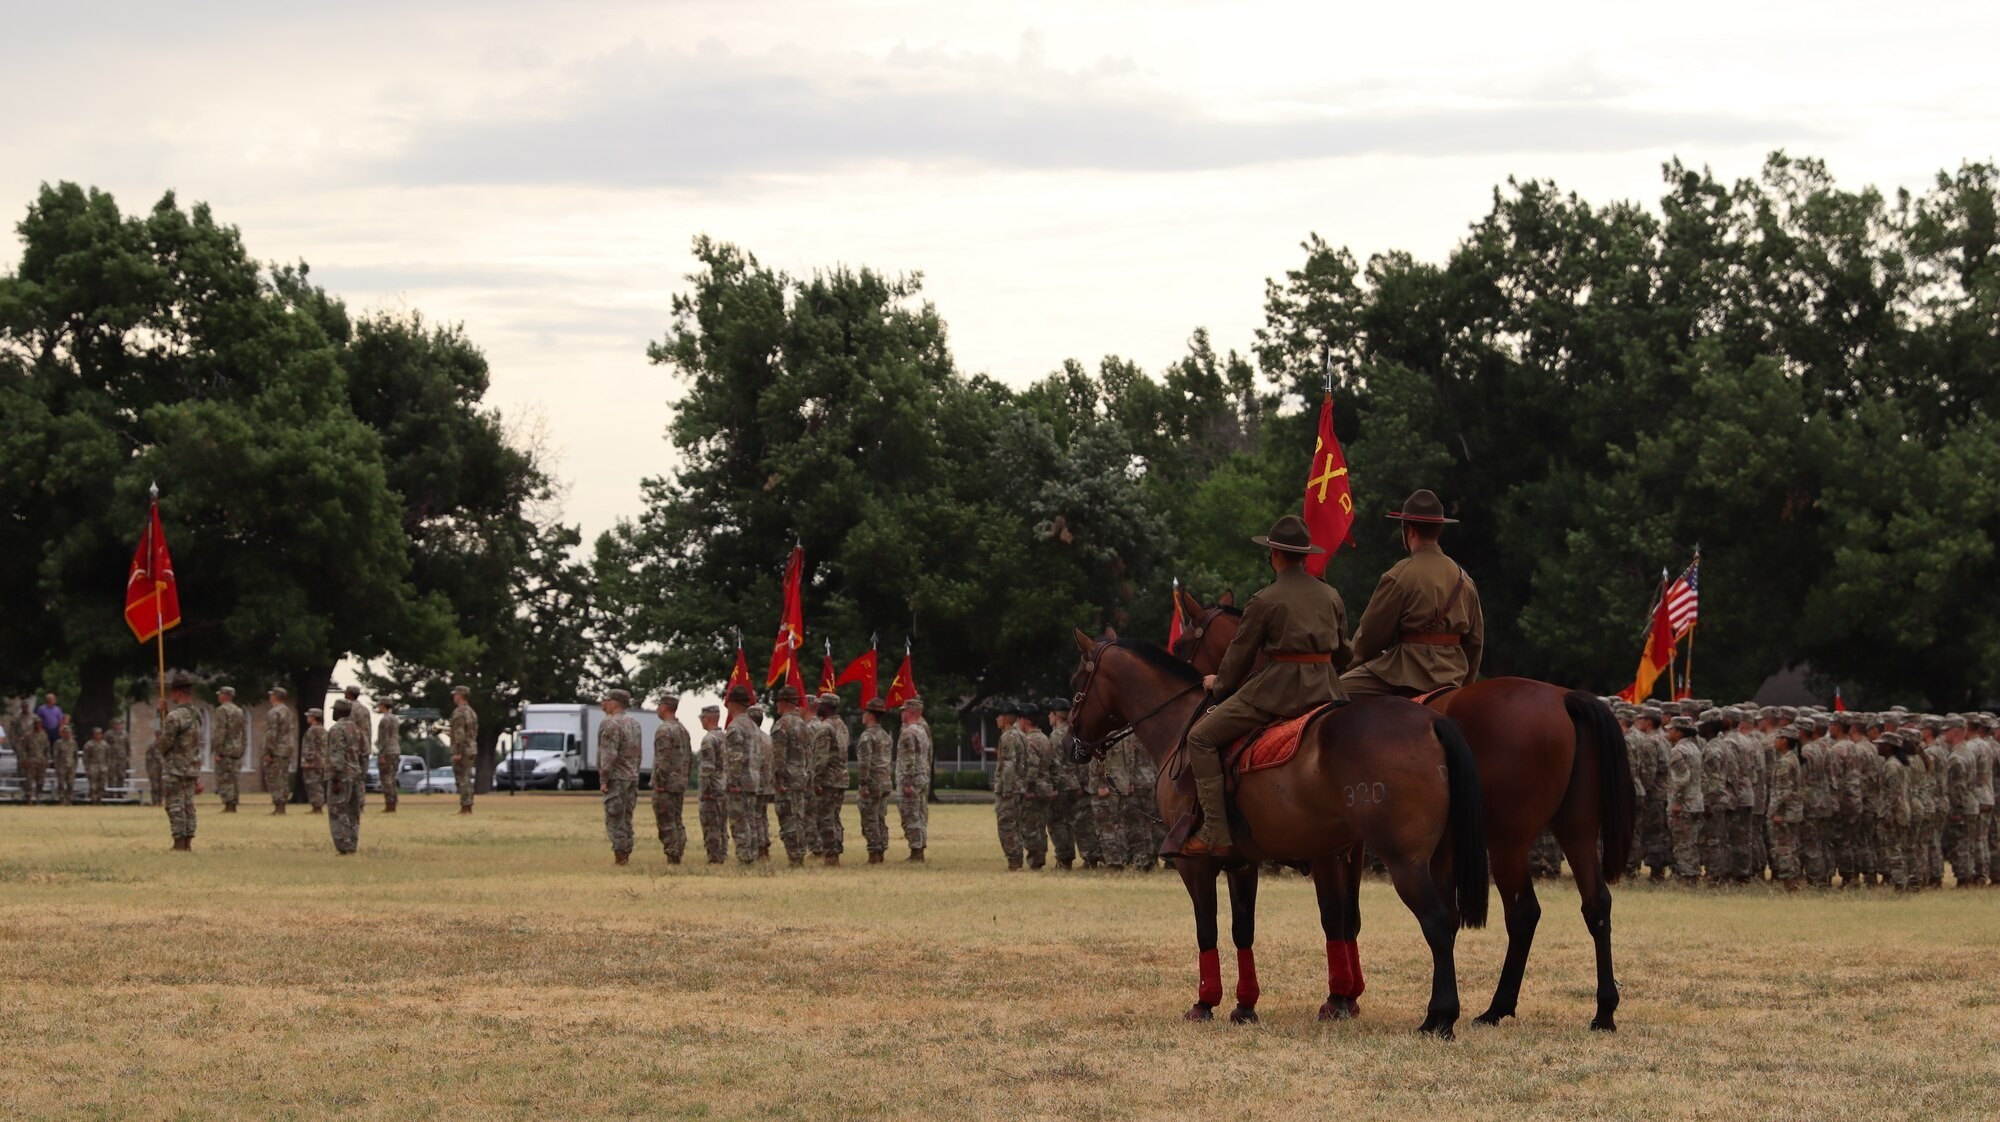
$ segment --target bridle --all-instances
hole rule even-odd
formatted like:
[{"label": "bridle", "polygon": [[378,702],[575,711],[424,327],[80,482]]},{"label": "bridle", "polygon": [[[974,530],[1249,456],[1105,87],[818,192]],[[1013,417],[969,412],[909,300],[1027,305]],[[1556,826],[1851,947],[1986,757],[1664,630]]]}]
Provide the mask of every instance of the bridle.
[{"label": "bridle", "polygon": [[[1070,726],[1070,738],[1073,746],[1082,748],[1094,757],[1100,757],[1111,748],[1135,734],[1137,725],[1144,723],[1187,695],[1203,687],[1198,680],[1177,692],[1144,714],[1098,738],[1086,739],[1077,732],[1082,719],[1075,719]],[[1086,696],[1103,664],[1103,654],[1111,644],[1112,640],[1100,640],[1084,658],[1084,679],[1073,696],[1071,703],[1072,711],[1079,714],[1084,712]]]}]

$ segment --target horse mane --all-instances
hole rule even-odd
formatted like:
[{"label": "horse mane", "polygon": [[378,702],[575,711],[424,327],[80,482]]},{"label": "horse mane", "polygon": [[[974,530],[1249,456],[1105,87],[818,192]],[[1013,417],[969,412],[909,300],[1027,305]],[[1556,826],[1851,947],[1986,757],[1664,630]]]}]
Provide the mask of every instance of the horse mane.
[{"label": "horse mane", "polygon": [[1130,639],[1119,639],[1110,644],[1114,647],[1128,651],[1153,668],[1187,682],[1199,681],[1199,676],[1190,664],[1174,656],[1168,651],[1156,644],[1142,640]]}]

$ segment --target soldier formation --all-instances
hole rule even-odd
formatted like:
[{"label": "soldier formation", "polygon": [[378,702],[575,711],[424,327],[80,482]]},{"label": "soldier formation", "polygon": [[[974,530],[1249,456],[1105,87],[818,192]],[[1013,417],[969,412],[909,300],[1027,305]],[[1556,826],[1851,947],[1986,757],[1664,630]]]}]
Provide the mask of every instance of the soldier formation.
[{"label": "soldier formation", "polygon": [[[1158,850],[1164,834],[1153,796],[1158,777],[1151,757],[1130,739],[1111,746],[1102,756],[1079,765],[1059,750],[1067,734],[1069,702],[1054,699],[1041,706],[1005,700],[997,706],[996,725],[1000,729],[993,780],[996,822],[1001,849],[1009,871],[1045,869],[1052,850],[1057,868],[1072,869],[1080,857],[1084,869],[1149,871],[1159,864]],[[1038,723],[1046,715],[1047,731]]]},{"label": "soldier formation", "polygon": [[91,805],[104,805],[110,791],[125,788],[130,759],[130,739],[121,719],[112,721],[109,727],[93,727],[87,739],[79,743],[69,716],[62,713],[52,693],[39,710],[31,710],[24,700],[13,711],[0,714],[0,723],[15,754],[24,801],[32,805],[46,798],[62,806],[76,802],[75,776],[81,761],[87,788],[86,798]]},{"label": "soldier formation", "polygon": [[1994,774],[2000,758],[1994,714],[1913,714],[1899,707],[1880,713],[1832,712],[1817,708],[1725,706],[1696,700],[1636,706],[1615,702],[1626,737],[1641,810],[1628,873],[1646,866],[1652,879],[1716,885],[1772,880],[1788,889],[1887,886],[1903,891],[1943,886],[1947,865],[1958,888],[1991,884],[2000,849],[1994,823]]}]

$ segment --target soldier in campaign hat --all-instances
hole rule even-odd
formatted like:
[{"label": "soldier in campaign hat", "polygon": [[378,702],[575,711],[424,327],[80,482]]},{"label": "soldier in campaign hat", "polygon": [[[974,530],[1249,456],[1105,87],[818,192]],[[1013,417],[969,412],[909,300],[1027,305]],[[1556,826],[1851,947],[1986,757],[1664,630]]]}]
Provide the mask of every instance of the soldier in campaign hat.
[{"label": "soldier in campaign hat", "polygon": [[1341,692],[1354,699],[1387,694],[1411,697],[1448,686],[1462,686],[1476,679],[1483,653],[1483,615],[1476,586],[1461,567],[1444,554],[1438,543],[1443,527],[1458,521],[1447,516],[1435,493],[1420,489],[1388,517],[1399,522],[1401,542],[1410,555],[1384,574],[1356,628],[1352,643],[1356,666],[1342,675]]}]

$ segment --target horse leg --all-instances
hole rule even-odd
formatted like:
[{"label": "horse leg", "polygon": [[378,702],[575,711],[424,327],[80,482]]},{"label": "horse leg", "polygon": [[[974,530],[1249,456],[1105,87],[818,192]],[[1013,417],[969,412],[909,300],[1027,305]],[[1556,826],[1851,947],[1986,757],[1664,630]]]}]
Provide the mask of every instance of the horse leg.
[{"label": "horse leg", "polygon": [[1365,988],[1358,958],[1357,938],[1360,925],[1358,903],[1360,876],[1358,848],[1313,862],[1311,867],[1326,941],[1329,979],[1327,1000],[1319,1009],[1317,1019],[1321,1021],[1350,1019],[1358,1015],[1358,998]]},{"label": "horse leg", "polygon": [[1456,929],[1451,913],[1431,876],[1428,864],[1405,857],[1389,860],[1384,856],[1392,880],[1400,897],[1417,918],[1433,956],[1433,989],[1426,1018],[1418,1031],[1447,1040],[1452,1039],[1454,1026],[1460,1014],[1454,955]]},{"label": "horse leg", "polygon": [[1232,910],[1232,936],[1237,955],[1238,977],[1236,992],[1237,1004],[1228,1017],[1231,1024],[1253,1024],[1258,1022],[1255,1006],[1260,995],[1253,950],[1257,891],[1259,883],[1259,868],[1252,863],[1228,869],[1226,873]]},{"label": "horse leg", "polygon": [[1611,895],[1598,857],[1597,830],[1594,823],[1560,823],[1558,837],[1569,860],[1580,896],[1583,919],[1594,943],[1597,975],[1596,1011],[1589,1027],[1595,1031],[1616,1032],[1615,1011],[1619,1003],[1619,990],[1614,976],[1611,945]]},{"label": "horse leg", "polygon": [[1474,1020],[1479,1024],[1498,1025],[1502,1019],[1516,1015],[1519,994],[1527,961],[1541,912],[1527,868],[1527,848],[1523,846],[1489,850],[1492,875],[1503,905],[1507,934],[1507,947],[1499,981],[1488,1009]]},{"label": "horse leg", "polygon": [[1217,862],[1211,859],[1182,857],[1174,861],[1193,904],[1197,936],[1199,977],[1197,1002],[1183,1015],[1189,1021],[1212,1021],[1214,1007],[1220,1002],[1222,994],[1217,946],[1218,939]]}]

